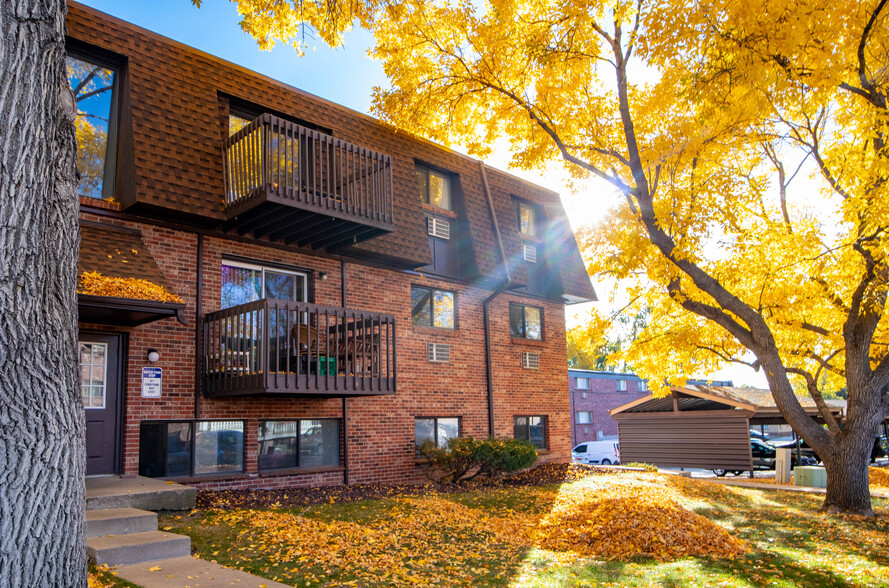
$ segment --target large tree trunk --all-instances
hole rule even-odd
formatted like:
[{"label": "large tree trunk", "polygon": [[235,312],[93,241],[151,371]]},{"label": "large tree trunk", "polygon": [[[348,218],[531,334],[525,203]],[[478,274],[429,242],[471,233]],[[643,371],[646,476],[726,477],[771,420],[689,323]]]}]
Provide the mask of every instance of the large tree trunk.
[{"label": "large tree trunk", "polygon": [[827,473],[827,491],[822,510],[829,512],[849,513],[873,516],[869,485],[869,463],[873,440],[873,434],[863,442],[859,439],[844,439],[836,444],[832,451],[826,455],[821,456]]},{"label": "large tree trunk", "polygon": [[66,80],[64,38],[65,0],[6,0],[0,4],[0,147],[0,586],[86,586],[84,423],[76,375],[76,263],[78,239],[73,102]]}]

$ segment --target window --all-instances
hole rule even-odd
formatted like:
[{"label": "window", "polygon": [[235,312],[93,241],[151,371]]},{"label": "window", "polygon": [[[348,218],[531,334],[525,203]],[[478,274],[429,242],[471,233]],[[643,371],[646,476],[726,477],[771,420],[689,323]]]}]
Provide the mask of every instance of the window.
[{"label": "window", "polygon": [[105,408],[106,377],[107,359],[107,344],[101,343],[79,342],[79,351],[80,384],[83,404],[85,408]]},{"label": "window", "polygon": [[450,179],[448,175],[419,165],[416,168],[416,177],[418,193],[422,202],[441,209],[449,210],[453,210],[450,189]]},{"label": "window", "polygon": [[69,85],[74,94],[76,106],[75,130],[77,141],[77,167],[80,174],[79,195],[100,199],[112,199],[114,195],[114,172],[116,167],[118,100],[117,80],[118,74],[116,67],[87,57],[69,53],[66,63]]},{"label": "window", "polygon": [[169,477],[240,473],[244,471],[244,421],[177,421],[145,422],[140,425],[140,456],[139,469],[140,475],[148,477]]},{"label": "window", "polygon": [[535,208],[532,205],[520,202],[518,205],[518,228],[520,233],[530,237],[535,237],[537,234],[537,216]]},{"label": "window", "polygon": [[647,391],[648,389],[647,381],[645,380],[641,380],[638,384],[638,389],[640,392]]},{"label": "window", "polygon": [[576,377],[576,389],[583,390],[590,390],[590,378],[586,377]]},{"label": "window", "polygon": [[576,414],[576,424],[591,424],[591,411],[577,411]]},{"label": "window", "polygon": [[258,470],[266,470],[334,466],[338,466],[340,462],[340,432],[338,419],[315,419],[309,420],[262,421],[259,425],[258,442]]},{"label": "window", "polygon": [[620,391],[626,391],[627,389],[627,381],[622,379],[618,379],[620,380],[617,380],[617,390]]},{"label": "window", "polygon": [[520,304],[511,303],[509,308],[510,318],[510,333],[512,337],[536,340],[542,340],[542,309],[537,307],[528,306]]},{"label": "window", "polygon": [[426,440],[431,440],[435,446],[441,448],[446,447],[447,443],[450,439],[458,438],[460,434],[460,417],[417,417],[415,420],[415,445],[418,449]]},{"label": "window", "polygon": [[269,268],[262,266],[230,261],[224,261],[222,267],[222,279],[221,308],[228,308],[265,298],[272,298],[299,301],[307,301],[307,275],[300,272]]},{"label": "window", "polygon": [[546,448],[546,416],[514,416],[514,438],[531,442],[537,448],[542,449]]},{"label": "window", "polygon": [[451,329],[455,329],[455,293],[421,286],[412,286],[411,293],[411,312],[413,325]]}]

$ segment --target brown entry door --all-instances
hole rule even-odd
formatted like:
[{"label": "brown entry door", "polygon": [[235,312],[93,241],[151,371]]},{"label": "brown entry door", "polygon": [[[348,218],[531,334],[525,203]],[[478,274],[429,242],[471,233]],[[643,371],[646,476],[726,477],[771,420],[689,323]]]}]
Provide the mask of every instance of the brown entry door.
[{"label": "brown entry door", "polygon": [[80,386],[86,419],[86,441],[87,475],[118,474],[119,450],[119,414],[121,385],[120,380],[120,355],[121,340],[120,335],[108,333],[95,333],[81,332],[79,339],[78,352]]}]

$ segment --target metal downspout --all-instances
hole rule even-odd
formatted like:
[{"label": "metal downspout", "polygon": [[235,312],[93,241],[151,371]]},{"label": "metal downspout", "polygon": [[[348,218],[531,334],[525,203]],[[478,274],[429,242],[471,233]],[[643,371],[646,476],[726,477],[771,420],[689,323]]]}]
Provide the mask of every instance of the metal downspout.
[{"label": "metal downspout", "polygon": [[[344,468],[343,475],[343,485],[349,485],[349,463],[348,440],[348,414],[347,397],[343,396],[342,402],[343,438],[343,464]],[[347,291],[346,280],[346,268],[345,261],[341,259],[341,304],[342,308],[346,308],[346,295]]]},{"label": "metal downspout", "polygon": [[485,344],[486,381],[487,391],[488,425],[490,437],[495,438],[493,382],[493,366],[491,342],[491,333],[489,313],[489,305],[493,299],[505,290],[511,285],[511,280],[508,261],[503,244],[502,236],[497,219],[486,173],[484,162],[479,161],[479,165],[490,216],[495,233],[502,260],[504,275],[504,279],[483,302],[483,324]]},{"label": "metal downspout", "polygon": [[197,233],[197,244],[196,293],[195,314],[196,318],[195,337],[195,352],[196,356],[195,367],[195,386],[194,409],[194,419],[200,418],[200,410],[202,397],[203,333],[203,314],[202,309],[203,287],[203,234]]}]

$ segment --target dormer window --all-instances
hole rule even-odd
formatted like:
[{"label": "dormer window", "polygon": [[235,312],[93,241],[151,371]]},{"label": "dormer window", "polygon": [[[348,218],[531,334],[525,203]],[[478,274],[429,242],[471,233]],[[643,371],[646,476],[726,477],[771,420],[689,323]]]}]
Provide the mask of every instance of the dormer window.
[{"label": "dormer window", "polygon": [[99,199],[113,199],[114,192],[117,144],[118,114],[117,67],[107,62],[69,52],[67,59],[67,77],[76,102],[75,126],[77,143],[77,167],[80,175],[79,195]]},{"label": "dormer window", "polygon": [[447,174],[418,165],[416,168],[416,178],[418,191],[421,201],[433,207],[450,211],[453,210],[452,206],[450,179]]},{"label": "dormer window", "polygon": [[518,207],[518,229],[521,234],[531,237],[537,237],[537,214],[535,208],[528,204],[519,202]]}]

